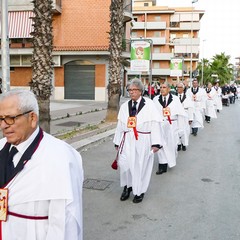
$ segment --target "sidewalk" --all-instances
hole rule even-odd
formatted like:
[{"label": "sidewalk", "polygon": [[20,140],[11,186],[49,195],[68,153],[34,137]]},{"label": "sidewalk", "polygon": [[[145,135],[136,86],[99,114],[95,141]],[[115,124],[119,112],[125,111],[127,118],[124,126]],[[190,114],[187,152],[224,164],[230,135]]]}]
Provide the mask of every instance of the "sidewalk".
[{"label": "sidewalk", "polygon": [[[63,135],[72,134],[70,133],[82,129],[90,129],[84,133],[78,134],[71,137],[64,140],[72,145],[76,149],[78,150],[94,142],[99,141],[113,134],[117,123],[104,123],[107,111],[107,102],[99,102],[91,100],[63,100],[59,101],[53,100],[55,101],[51,101],[50,106],[51,117],[50,130],[51,134],[57,137]],[[129,99],[126,98],[121,98],[120,103],[121,104]]]}]

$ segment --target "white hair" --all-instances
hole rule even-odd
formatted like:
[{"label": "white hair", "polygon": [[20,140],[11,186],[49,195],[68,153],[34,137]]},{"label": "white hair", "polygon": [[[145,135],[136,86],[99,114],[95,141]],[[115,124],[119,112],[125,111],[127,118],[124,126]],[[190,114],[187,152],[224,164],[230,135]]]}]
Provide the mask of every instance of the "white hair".
[{"label": "white hair", "polygon": [[29,91],[31,90],[19,89],[14,89],[0,94],[0,102],[9,97],[13,96],[17,96],[18,100],[18,106],[19,110],[23,112],[32,111],[38,116],[39,116],[39,108],[38,103],[36,97],[33,92]]},{"label": "white hair", "polygon": [[131,86],[132,85],[133,85],[139,88],[139,90],[143,92],[144,90],[144,86],[141,80],[137,78],[134,78],[129,82],[127,87]]}]

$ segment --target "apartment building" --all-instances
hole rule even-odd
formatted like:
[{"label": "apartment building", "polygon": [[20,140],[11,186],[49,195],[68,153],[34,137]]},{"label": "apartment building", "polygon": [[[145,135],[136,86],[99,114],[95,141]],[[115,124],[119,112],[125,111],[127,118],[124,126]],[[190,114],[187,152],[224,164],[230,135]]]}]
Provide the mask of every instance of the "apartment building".
[{"label": "apartment building", "polygon": [[[110,17],[110,6],[111,0],[53,0],[53,33],[54,37],[53,41],[54,75],[52,80],[53,88],[53,93],[52,98],[57,100],[66,99],[87,99],[101,101],[107,101],[108,70],[109,52],[109,33],[110,27],[109,23]],[[33,27],[31,18],[33,15],[32,11],[33,7],[31,0],[8,0],[8,7],[10,50],[10,80],[11,88],[18,87],[28,87],[32,74],[31,63],[32,53],[31,34]],[[130,22],[132,19],[132,0],[124,0],[124,18],[125,36],[123,53],[123,57],[130,58],[129,48],[125,43],[129,43],[130,33]]]},{"label": "apartment building", "polygon": [[[131,38],[132,40],[141,39],[152,39],[152,64],[151,76],[150,72],[132,72],[128,69],[128,79],[129,79],[137,75],[142,77],[144,83],[148,83],[152,74],[152,81],[162,82],[167,80],[172,83],[176,81],[183,80],[189,82],[191,71],[193,74],[193,78],[197,73],[197,64],[199,60],[199,47],[200,41],[199,37],[200,25],[200,21],[204,13],[204,11],[189,7],[170,8],[166,6],[156,6],[156,2],[150,0],[146,1],[142,0],[135,0],[133,8],[133,18]],[[178,58],[182,59],[183,75],[179,77],[171,76],[170,63],[172,58]]]}]

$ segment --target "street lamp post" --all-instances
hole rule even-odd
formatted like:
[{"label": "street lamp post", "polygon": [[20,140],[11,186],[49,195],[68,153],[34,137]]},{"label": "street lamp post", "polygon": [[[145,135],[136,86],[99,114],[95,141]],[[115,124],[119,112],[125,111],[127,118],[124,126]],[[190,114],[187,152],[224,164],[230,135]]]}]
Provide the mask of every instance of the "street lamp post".
[{"label": "street lamp post", "polygon": [[203,40],[202,51],[202,71],[201,84],[203,87],[203,79],[204,65],[204,42],[207,40],[205,39]]},{"label": "street lamp post", "polygon": [[1,3],[1,47],[2,55],[1,53],[2,71],[2,91],[5,92],[9,90],[10,90],[10,69],[9,50],[9,46],[8,27],[8,1],[6,0],[2,0]]},{"label": "street lamp post", "polygon": [[190,50],[191,48],[190,57],[190,84],[192,87],[192,71],[193,73],[192,66],[192,57],[193,59],[192,52],[192,46],[193,30],[193,4],[199,1],[197,0],[192,0],[192,8],[191,23],[191,43]]}]

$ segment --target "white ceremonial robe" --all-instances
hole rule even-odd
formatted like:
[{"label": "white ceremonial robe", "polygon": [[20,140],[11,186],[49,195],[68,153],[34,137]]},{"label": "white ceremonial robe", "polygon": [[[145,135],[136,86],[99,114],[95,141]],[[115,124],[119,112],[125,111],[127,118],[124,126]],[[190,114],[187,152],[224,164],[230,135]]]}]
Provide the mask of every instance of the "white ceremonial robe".
[{"label": "white ceremonial robe", "polygon": [[189,121],[193,121],[194,117],[194,107],[193,103],[188,95],[186,95],[186,97],[184,101],[183,100],[182,105],[187,115],[187,118],[182,119],[185,121],[183,125],[182,126],[186,127],[181,130],[183,131],[179,131],[179,144],[181,144],[181,142],[184,146],[188,146],[189,145],[190,127]]},{"label": "white ceremonial robe", "polygon": [[222,110],[222,90],[219,86],[218,88],[214,87],[214,89],[215,89],[217,93],[215,99],[214,98],[215,104],[215,108],[218,110]]},{"label": "white ceremonial robe", "polygon": [[194,117],[193,121],[191,125],[192,128],[198,128],[202,129],[204,128],[203,121],[204,111],[206,107],[206,91],[200,87],[199,90],[196,94],[196,98],[194,101],[192,90],[191,92],[191,88],[189,88],[186,93],[190,98],[193,102],[194,106]]},{"label": "white ceremonial robe", "polygon": [[[39,146],[29,161],[25,164],[24,168],[7,186],[9,189],[9,211],[22,215],[33,216],[48,216],[48,220],[34,220],[17,217],[9,215],[7,221],[2,223],[2,239],[7,240],[82,240],[82,193],[83,175],[82,160],[80,154],[68,144],[51,136],[45,132]],[[6,139],[1,139],[0,144],[0,149],[4,146]]]},{"label": "white ceremonial robe", "polygon": [[134,195],[139,195],[146,192],[149,185],[153,167],[154,155],[151,151],[151,146],[157,144],[162,145],[162,142],[160,128],[160,122],[161,120],[153,103],[151,99],[145,98],[145,106],[136,114],[137,122],[138,140],[135,139],[135,136],[132,128],[128,128],[127,126],[129,114],[128,105],[128,101],[122,104],[118,116],[118,122],[113,142],[119,146],[122,144],[123,146],[119,148],[119,157],[118,162],[120,169],[120,184],[123,188],[123,186],[132,187]]},{"label": "white ceremonial robe", "polygon": [[217,118],[215,106],[215,100],[217,96],[217,93],[215,89],[213,87],[209,93],[207,93],[206,105],[205,114],[205,115],[210,117],[213,118]]},{"label": "white ceremonial robe", "polygon": [[170,124],[167,118],[163,116],[163,108],[161,104],[159,102],[159,95],[153,99],[153,101],[157,109],[159,114],[163,120],[162,124],[164,143],[163,148],[162,150],[157,152],[158,160],[160,164],[165,164],[167,163],[170,168],[175,166],[176,164],[177,152],[177,145],[179,141],[179,130],[185,128],[185,124],[186,122],[187,116],[181,103],[178,97],[172,94],[173,100],[167,107],[169,107],[171,115],[170,118],[172,120],[172,124]]}]

